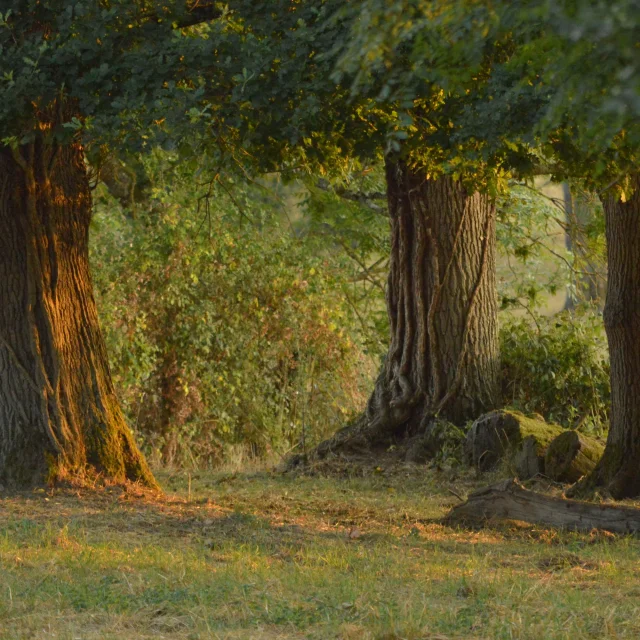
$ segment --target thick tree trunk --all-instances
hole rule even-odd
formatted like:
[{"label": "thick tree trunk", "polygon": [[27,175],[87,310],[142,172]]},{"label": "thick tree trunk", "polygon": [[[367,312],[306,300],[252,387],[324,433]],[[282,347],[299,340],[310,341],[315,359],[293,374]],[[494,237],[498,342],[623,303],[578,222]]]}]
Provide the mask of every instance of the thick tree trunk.
[{"label": "thick tree trunk", "polygon": [[635,176],[632,185],[634,193],[625,203],[616,197],[610,196],[603,200],[605,214],[609,272],[604,317],[609,346],[611,371],[611,415],[609,432],[604,455],[587,482],[587,486],[603,486],[616,498],[640,496],[640,176]]},{"label": "thick tree trunk", "polygon": [[35,143],[15,150],[0,147],[0,485],[23,486],[85,472],[91,470],[118,481],[129,479],[157,486],[125,423],[112,384],[92,290],[88,259],[88,234],[91,211],[91,198],[82,148],[78,145],[53,147],[45,144],[43,133]]},{"label": "thick tree trunk", "polygon": [[498,406],[498,362],[497,301],[495,286],[495,207],[489,196],[468,192],[461,183],[450,177],[430,178],[423,173],[415,172],[402,163],[387,160],[386,172],[392,240],[387,300],[391,331],[390,348],[364,416],[357,424],[340,432],[332,439],[320,445],[315,453],[321,457],[331,451],[365,447],[404,435],[425,433],[435,416],[460,425]]}]

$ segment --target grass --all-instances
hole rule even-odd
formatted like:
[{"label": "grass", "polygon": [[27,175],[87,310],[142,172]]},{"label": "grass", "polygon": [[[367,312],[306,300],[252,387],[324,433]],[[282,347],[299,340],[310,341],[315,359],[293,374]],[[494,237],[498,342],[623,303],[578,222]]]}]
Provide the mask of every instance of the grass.
[{"label": "grass", "polygon": [[112,486],[97,490],[59,490],[16,495],[0,494],[0,638],[124,639],[169,638],[400,640],[463,638],[578,639],[582,638],[640,638],[640,545],[637,539],[594,533],[585,535],[514,524],[479,530],[453,529],[438,521],[458,499],[452,494],[471,490],[478,480],[415,467],[400,467],[389,471],[353,469],[351,476],[282,476],[270,472],[184,475],[158,474],[168,496],[159,498]]}]

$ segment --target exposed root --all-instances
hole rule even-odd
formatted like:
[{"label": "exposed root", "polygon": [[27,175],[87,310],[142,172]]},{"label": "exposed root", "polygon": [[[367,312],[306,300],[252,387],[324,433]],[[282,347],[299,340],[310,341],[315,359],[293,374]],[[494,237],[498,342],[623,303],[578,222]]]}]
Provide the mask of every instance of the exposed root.
[{"label": "exposed root", "polygon": [[567,492],[567,496],[575,498],[588,499],[596,495],[607,497],[618,500],[640,496],[640,473],[636,464],[632,462],[613,464],[616,457],[612,453],[605,450],[603,457],[590,475],[586,476],[570,488]]}]

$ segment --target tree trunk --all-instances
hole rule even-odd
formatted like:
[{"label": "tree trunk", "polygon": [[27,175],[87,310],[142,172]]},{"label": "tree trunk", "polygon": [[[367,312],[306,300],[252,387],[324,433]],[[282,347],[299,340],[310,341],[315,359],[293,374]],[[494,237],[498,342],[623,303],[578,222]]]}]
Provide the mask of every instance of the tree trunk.
[{"label": "tree trunk", "polygon": [[495,285],[495,207],[489,196],[467,192],[461,183],[448,176],[433,178],[412,170],[403,163],[387,160],[386,173],[392,239],[387,301],[391,332],[390,348],[364,416],[355,424],[319,446],[315,453],[321,457],[330,451],[359,448],[387,442],[403,435],[413,436],[425,433],[435,416],[461,426],[498,405],[498,356],[497,299]]},{"label": "tree trunk", "polygon": [[93,295],[88,258],[88,235],[91,212],[91,197],[82,147],[78,144],[53,147],[40,132],[35,142],[15,150],[0,147],[0,485],[23,486],[92,471],[118,481],[131,480],[157,486],[126,425],[113,388]]},{"label": "tree trunk", "polygon": [[604,315],[604,321],[609,345],[611,377],[611,413],[609,433],[603,457],[586,483],[588,487],[604,487],[615,498],[640,496],[640,176],[635,176],[632,182],[633,194],[625,203],[612,195],[603,200],[605,214],[608,257],[608,283]]}]

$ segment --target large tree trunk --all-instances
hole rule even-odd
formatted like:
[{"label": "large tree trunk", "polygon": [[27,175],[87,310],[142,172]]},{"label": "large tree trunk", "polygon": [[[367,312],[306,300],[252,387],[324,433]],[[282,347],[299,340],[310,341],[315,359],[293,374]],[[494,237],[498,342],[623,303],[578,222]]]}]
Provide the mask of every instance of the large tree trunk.
[{"label": "large tree trunk", "polygon": [[450,177],[431,178],[420,172],[414,172],[403,163],[387,160],[386,172],[392,240],[387,300],[391,331],[391,341],[389,351],[364,415],[360,421],[319,446],[315,453],[321,457],[331,451],[360,448],[390,441],[404,435],[412,436],[426,432],[436,416],[461,425],[498,405],[498,362],[497,299],[495,285],[495,207],[490,197],[466,190],[461,183]]},{"label": "large tree trunk", "polygon": [[603,486],[616,498],[622,498],[640,495],[640,176],[636,176],[632,183],[635,192],[628,201],[622,202],[618,197],[610,196],[603,200],[605,214],[609,272],[604,317],[605,327],[609,344],[611,376],[611,415],[609,432],[604,454],[600,462],[587,482],[587,486]]},{"label": "large tree trunk", "polygon": [[126,425],[112,386],[104,341],[101,334],[92,289],[88,258],[88,234],[91,211],[91,197],[82,148],[78,145],[52,147],[40,133],[35,143],[13,150],[0,147],[0,485],[22,486],[91,471],[118,481],[132,480],[155,486],[155,482]]}]

